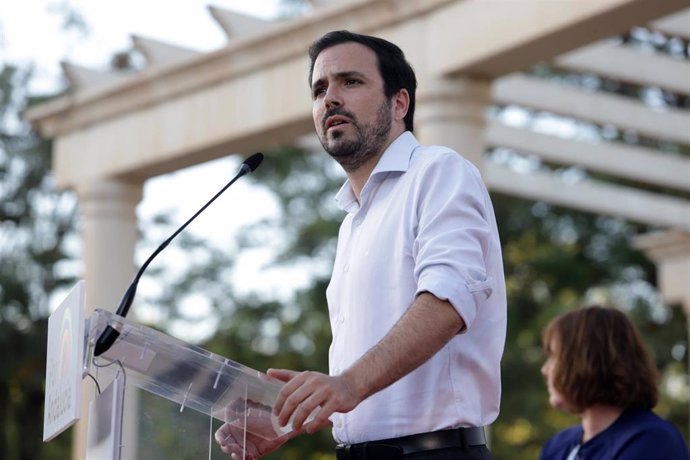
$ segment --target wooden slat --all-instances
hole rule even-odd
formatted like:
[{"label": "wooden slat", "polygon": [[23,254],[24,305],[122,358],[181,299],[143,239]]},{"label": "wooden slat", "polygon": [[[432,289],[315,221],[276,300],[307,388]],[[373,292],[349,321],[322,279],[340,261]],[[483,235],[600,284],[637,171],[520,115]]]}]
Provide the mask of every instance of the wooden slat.
[{"label": "wooden slat", "polygon": [[61,66],[63,73],[69,82],[72,89],[79,90],[90,88],[100,87],[122,81],[127,75],[111,72],[105,72],[85,67],[68,62],[62,61]]},{"label": "wooden slat", "polygon": [[146,58],[148,63],[152,65],[183,61],[194,57],[200,55],[199,52],[175,45],[136,35],[131,37],[134,46],[142,52]]},{"label": "wooden slat", "polygon": [[589,142],[562,138],[504,125],[499,122],[492,122],[487,130],[486,137],[488,145],[506,147],[535,154],[547,161],[561,164],[581,166],[590,170],[604,173],[623,178],[663,187],[673,188],[683,191],[690,191],[690,160],[650,149],[609,142]]},{"label": "wooden slat", "polygon": [[651,225],[672,227],[690,231],[690,201],[643,191],[636,189],[591,181],[585,181],[577,183],[568,183],[552,173],[540,172],[525,174],[516,173],[506,166],[489,162],[484,165],[483,174],[486,184],[490,190],[534,200],[543,201],[588,212],[613,216]]},{"label": "wooden slat", "polygon": [[255,17],[231,11],[213,6],[208,6],[209,10],[212,16],[221,27],[228,38],[233,39],[259,35],[267,30],[272,24],[272,22]]},{"label": "wooden slat", "polygon": [[658,87],[674,92],[684,94],[690,94],[690,62],[672,58],[668,56],[646,53],[641,50],[630,47],[613,45],[609,42],[600,42],[560,56],[554,61],[558,65],[574,71],[589,72],[637,84]]},{"label": "wooden slat", "polygon": [[686,111],[670,108],[659,110],[653,110],[635,99],[611,94],[589,92],[578,88],[521,74],[514,74],[497,80],[493,87],[493,99],[500,104],[513,104],[551,112],[603,124],[612,124],[620,128],[634,130],[647,136],[690,145],[690,116]]},{"label": "wooden slat", "polygon": [[[429,72],[450,75],[497,77],[528,68],[538,63],[593,42],[626,32],[632,27],[644,24],[687,7],[687,0],[551,0],[531,1],[461,0],[433,16],[428,35],[418,42],[428,43],[427,52],[429,59],[422,61]],[[401,5],[414,1],[399,1]]]},{"label": "wooden slat", "polygon": [[662,18],[651,23],[650,27],[663,33],[668,35],[681,37],[687,40],[690,40],[690,8],[682,11]]}]

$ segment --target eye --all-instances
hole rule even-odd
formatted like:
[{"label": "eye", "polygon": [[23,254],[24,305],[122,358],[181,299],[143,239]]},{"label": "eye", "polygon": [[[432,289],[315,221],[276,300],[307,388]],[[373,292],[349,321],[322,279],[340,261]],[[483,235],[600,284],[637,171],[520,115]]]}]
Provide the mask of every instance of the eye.
[{"label": "eye", "polygon": [[318,86],[313,89],[312,94],[313,98],[318,98],[318,97],[326,92],[326,88],[323,86]]},{"label": "eye", "polygon": [[355,79],[347,79],[345,83],[346,86],[352,86],[357,85],[361,83],[361,80]]}]

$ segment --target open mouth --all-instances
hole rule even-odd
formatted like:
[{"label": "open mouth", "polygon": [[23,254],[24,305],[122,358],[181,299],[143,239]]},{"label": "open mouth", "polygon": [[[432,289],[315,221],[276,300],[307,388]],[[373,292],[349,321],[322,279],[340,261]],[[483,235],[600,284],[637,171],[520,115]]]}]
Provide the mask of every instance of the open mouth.
[{"label": "open mouth", "polygon": [[349,121],[343,117],[339,116],[332,116],[327,119],[325,125],[325,129],[327,130],[331,128],[343,125],[349,123]]}]

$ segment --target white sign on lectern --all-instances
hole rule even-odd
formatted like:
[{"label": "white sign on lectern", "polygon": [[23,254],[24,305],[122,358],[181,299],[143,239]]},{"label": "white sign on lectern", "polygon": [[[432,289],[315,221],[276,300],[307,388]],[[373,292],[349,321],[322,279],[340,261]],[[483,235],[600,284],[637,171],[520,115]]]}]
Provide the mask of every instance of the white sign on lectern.
[{"label": "white sign on lectern", "polygon": [[84,281],[79,281],[56,310],[50,316],[48,322],[48,329],[44,418],[43,441],[48,442],[73,424],[79,419],[81,400],[81,387],[84,349],[84,325],[85,285]]}]

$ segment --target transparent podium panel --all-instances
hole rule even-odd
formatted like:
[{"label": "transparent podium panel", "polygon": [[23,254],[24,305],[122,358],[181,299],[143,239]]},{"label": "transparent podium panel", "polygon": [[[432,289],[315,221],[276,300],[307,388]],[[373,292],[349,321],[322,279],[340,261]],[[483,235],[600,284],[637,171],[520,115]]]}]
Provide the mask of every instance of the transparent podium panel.
[{"label": "transparent podium panel", "polygon": [[[175,410],[184,418],[193,416],[188,414],[191,410],[207,416],[205,425],[208,429],[209,420],[214,418],[266,439],[272,439],[290,431],[290,427],[280,427],[272,413],[272,409],[283,383],[263,373],[160,332],[133,322],[107,311],[96,309],[89,320],[86,335],[85,371],[98,378],[116,375],[119,370],[125,373],[127,387],[134,386],[174,403]],[[108,325],[120,334],[109,350],[97,357],[93,356],[95,343]]]},{"label": "transparent podium panel", "polygon": [[220,448],[214,439],[214,434],[221,426],[222,422],[210,416],[196,411],[186,410],[181,413],[179,404],[146,392],[132,386],[128,391],[137,392],[138,418],[138,439],[135,458],[139,460],[197,460],[201,459],[220,460],[229,460],[230,456],[222,452]]}]

